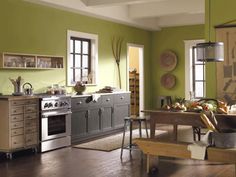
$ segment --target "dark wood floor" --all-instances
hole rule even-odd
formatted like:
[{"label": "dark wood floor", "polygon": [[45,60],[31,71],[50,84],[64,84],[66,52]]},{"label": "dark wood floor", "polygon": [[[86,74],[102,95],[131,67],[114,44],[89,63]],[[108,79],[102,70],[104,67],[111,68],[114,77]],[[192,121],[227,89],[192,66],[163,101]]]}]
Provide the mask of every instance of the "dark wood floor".
[{"label": "dark wood floor", "polygon": [[133,151],[130,157],[129,152],[125,149],[122,162],[120,159],[120,149],[109,152],[96,151],[80,149],[68,147],[40,154],[34,154],[29,151],[14,154],[13,160],[7,160],[4,154],[0,155],[0,177],[234,177],[234,165],[218,163],[213,163],[195,160],[188,160],[169,158],[163,158],[159,159],[159,171],[149,175],[146,174],[146,165],[145,156],[143,162],[141,159],[141,155],[139,151]]}]

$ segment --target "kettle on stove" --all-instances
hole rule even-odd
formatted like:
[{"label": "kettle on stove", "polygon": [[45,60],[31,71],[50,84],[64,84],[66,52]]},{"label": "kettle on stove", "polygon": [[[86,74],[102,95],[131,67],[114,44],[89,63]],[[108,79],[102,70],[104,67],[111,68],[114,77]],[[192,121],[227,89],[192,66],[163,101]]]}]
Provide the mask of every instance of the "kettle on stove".
[{"label": "kettle on stove", "polygon": [[33,88],[31,84],[27,82],[23,84],[23,88],[25,96],[26,95],[32,95],[33,93]]}]

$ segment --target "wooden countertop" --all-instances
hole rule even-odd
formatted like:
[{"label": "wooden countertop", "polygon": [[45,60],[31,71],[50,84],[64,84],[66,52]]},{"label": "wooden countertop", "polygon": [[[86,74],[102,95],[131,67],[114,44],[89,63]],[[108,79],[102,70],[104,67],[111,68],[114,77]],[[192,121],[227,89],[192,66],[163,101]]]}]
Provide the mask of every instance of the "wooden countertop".
[{"label": "wooden countertop", "polygon": [[1,99],[12,100],[19,100],[34,99],[38,99],[39,97],[40,96],[31,95],[33,96],[28,96],[24,95],[20,96],[6,95],[0,95],[0,101]]},{"label": "wooden countertop", "polygon": [[[200,116],[200,113],[199,112],[183,111],[174,111],[166,110],[156,109],[156,110],[154,109],[152,110],[142,110],[141,112],[147,113],[151,113],[166,114],[173,114],[171,115],[175,114],[179,115],[183,114],[181,115],[187,115],[185,114],[190,115],[194,115],[199,114]],[[235,117],[236,115],[236,114],[220,114],[214,113],[215,116],[226,117]]]}]

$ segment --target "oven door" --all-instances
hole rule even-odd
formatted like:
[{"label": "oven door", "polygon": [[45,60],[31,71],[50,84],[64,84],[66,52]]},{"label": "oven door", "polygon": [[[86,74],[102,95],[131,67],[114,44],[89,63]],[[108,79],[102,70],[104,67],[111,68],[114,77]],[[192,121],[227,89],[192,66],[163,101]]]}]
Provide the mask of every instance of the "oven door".
[{"label": "oven door", "polygon": [[66,110],[63,111],[54,111],[44,112],[40,115],[42,115],[41,122],[41,140],[43,141],[58,138],[68,136],[72,135],[71,134],[71,111]]}]

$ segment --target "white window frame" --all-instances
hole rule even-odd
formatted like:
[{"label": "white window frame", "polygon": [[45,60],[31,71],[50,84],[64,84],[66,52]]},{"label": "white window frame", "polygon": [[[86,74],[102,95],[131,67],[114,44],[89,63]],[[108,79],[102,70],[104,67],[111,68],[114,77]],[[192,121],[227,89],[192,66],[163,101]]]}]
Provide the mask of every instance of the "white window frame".
[{"label": "white window frame", "polygon": [[93,83],[89,84],[85,84],[88,86],[96,86],[98,83],[98,35],[94,34],[87,33],[75,31],[69,30],[67,30],[67,86],[73,86],[76,84],[71,82],[70,69],[70,41],[71,37],[73,37],[89,39],[91,40],[91,71],[93,74]]},{"label": "white window frame", "polygon": [[[197,43],[201,43],[205,42],[205,40],[199,39],[197,40],[184,40],[185,46],[185,98],[186,100],[190,100],[190,92],[194,93],[193,92],[193,71],[192,52],[192,48],[194,45],[195,47]],[[206,93],[206,92],[204,89],[204,98]],[[205,85],[204,88],[205,90]]]}]

